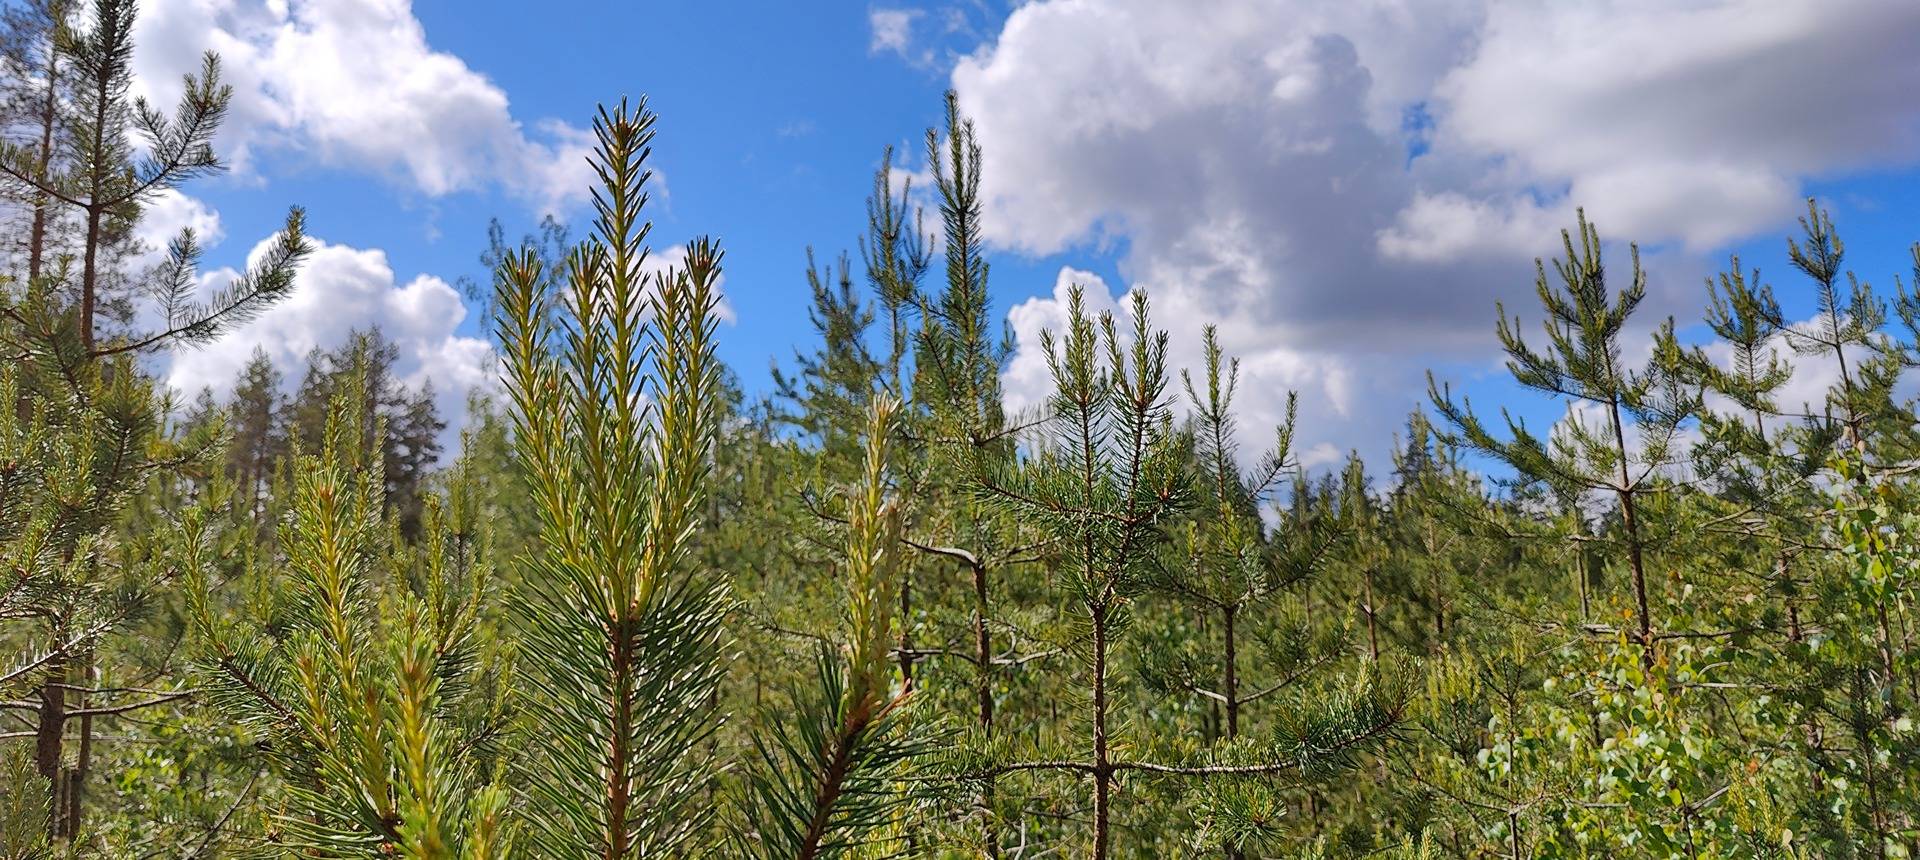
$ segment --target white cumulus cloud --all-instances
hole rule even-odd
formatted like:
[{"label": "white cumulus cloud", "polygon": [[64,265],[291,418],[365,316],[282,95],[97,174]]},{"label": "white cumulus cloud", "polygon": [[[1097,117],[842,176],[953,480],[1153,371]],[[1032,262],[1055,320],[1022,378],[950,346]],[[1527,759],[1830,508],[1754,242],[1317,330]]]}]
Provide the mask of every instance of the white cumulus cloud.
[{"label": "white cumulus cloud", "polygon": [[[458,290],[440,278],[422,274],[401,282],[383,251],[331,244],[316,238],[313,252],[297,275],[293,293],[255,319],[208,345],[176,351],[163,377],[172,387],[189,394],[208,388],[220,395],[227,393],[256,350],[264,351],[291,385],[296,383],[308,353],[315,349],[337,349],[352,331],[376,328],[398,348],[397,378],[411,388],[431,382],[440,416],[448,422],[447,450],[456,450],[454,433],[465,423],[467,394],[475,389],[490,390],[498,379],[498,359],[484,339],[463,335],[456,331],[468,312]],[[230,282],[238,273],[226,269],[210,272],[202,279],[208,289]],[[272,236],[256,244],[247,258],[250,265],[270,246]]]},{"label": "white cumulus cloud", "polygon": [[552,211],[584,197],[592,176],[585,160],[593,142],[588,130],[550,119],[527,124],[512,114],[506,92],[458,57],[431,47],[407,0],[149,0],[137,23],[136,92],[166,107],[178,97],[181,73],[198,70],[200,50],[219,52],[236,96],[219,148],[243,171],[261,151],[286,148],[324,165],[384,174],[429,197],[498,186],[540,211]]},{"label": "white cumulus cloud", "polygon": [[[1490,362],[1495,300],[1532,319],[1532,257],[1553,254],[1577,204],[1585,207],[1608,239],[1633,239],[1660,250],[1646,259],[1654,277],[1645,316],[1697,317],[1706,252],[1789,226],[1810,178],[1920,161],[1920,52],[1920,4],[1862,0],[1607,0],[1581,4],[1477,0],[1217,0],[1176,4],[1145,0],[1039,0],[1014,9],[995,38],[958,62],[951,78],[985,148],[986,230],[1000,248],[1032,255],[1117,247],[1126,289],[1147,289],[1181,356],[1193,356],[1201,324],[1218,322],[1223,343],[1245,359],[1248,408],[1275,413],[1286,388],[1302,388],[1304,440],[1376,448],[1423,395],[1427,363]],[[1046,296],[1014,310],[1023,352],[1031,347],[1022,321],[1045,317]],[[1009,376],[1009,395],[1038,381],[1017,361]]]}]

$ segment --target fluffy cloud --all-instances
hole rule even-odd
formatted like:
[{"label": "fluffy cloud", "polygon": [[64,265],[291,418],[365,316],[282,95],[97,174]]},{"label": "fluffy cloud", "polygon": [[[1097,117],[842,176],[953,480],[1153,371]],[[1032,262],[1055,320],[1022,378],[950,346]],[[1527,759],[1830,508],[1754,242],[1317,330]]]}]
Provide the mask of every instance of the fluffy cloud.
[{"label": "fluffy cloud", "polygon": [[203,244],[215,244],[225,235],[218,213],[199,200],[173,189],[165,189],[151,196],[144,204],[135,230],[142,246],[163,248],[184,229],[191,229]]},{"label": "fluffy cloud", "polygon": [[[1242,357],[1237,407],[1248,456],[1257,456],[1285,415],[1285,391],[1301,393],[1301,422],[1321,430],[1295,453],[1298,460],[1309,468],[1336,463],[1346,452],[1325,440],[1328,428],[1351,429],[1358,423],[1386,413],[1376,411],[1383,403],[1375,402],[1372,409],[1362,409],[1358,397],[1390,397],[1392,388],[1412,384],[1410,379],[1364,372],[1387,370],[1370,361],[1353,366],[1316,353],[1224,340],[1239,329],[1222,327],[1223,348]],[[1066,327],[1071,290],[1081,288],[1084,311],[1093,317],[1108,312],[1123,320],[1131,320],[1131,307],[1125,295],[1116,295],[1100,275],[1068,267],[1061,270],[1049,295],[1031,298],[1011,308],[1007,319],[1018,344],[1002,376],[1007,407],[1016,412],[1038,409],[1052,387],[1049,364],[1040,344],[1041,331],[1060,331]],[[1171,338],[1168,357],[1173,366],[1198,370],[1203,360],[1198,336]],[[1171,303],[1153,295],[1148,312],[1156,328],[1167,328],[1171,320],[1192,319],[1195,313],[1174,295]],[[1176,382],[1170,393],[1182,410],[1187,406],[1185,390]],[[1384,443],[1388,435],[1384,431],[1373,441]]]},{"label": "fluffy cloud", "polygon": [[[1391,424],[1421,398],[1421,364],[1490,359],[1493,302],[1530,309],[1531,258],[1558,250],[1557,232],[1583,204],[1608,236],[1658,245],[1648,315],[1697,313],[1702,253],[1789,222],[1807,178],[1920,158],[1920,106],[1907,95],[1920,85],[1920,5],[1862,0],[1693,0],[1544,4],[1485,0],[1212,0],[1192,5],[1133,0],[1044,0],[1016,8],[995,40],[957,63],[952,79],[986,149],[987,228],[1000,247],[1041,256],[1087,246],[1121,248],[1121,273],[1155,298],[1158,319],[1188,356],[1202,322],[1219,321],[1223,343],[1246,359],[1249,407],[1274,412],[1283,387],[1302,387],[1306,439],[1384,443]],[[1059,316],[1058,298],[1042,297],[1014,310],[1023,352],[1033,347],[1021,322]],[[1015,363],[1009,390],[1034,384]],[[1314,416],[1315,387],[1333,401]]]},{"label": "fluffy cloud", "polygon": [[1920,34],[1920,6],[1878,0],[1669,2],[1616,0],[1585,4],[1501,3],[1492,7],[1472,60],[1449,72],[1435,87],[1435,99],[1444,106],[1434,148],[1468,157],[1506,160],[1508,184],[1566,189],[1565,193],[1629,234],[1652,240],[1678,239],[1703,250],[1773,226],[1794,212],[1803,177],[1878,164],[1910,162],[1920,151],[1920,113],[1909,98],[1920,77],[1911,47]]},{"label": "fluffy cloud", "polygon": [[[684,270],[687,253],[687,245],[652,246],[641,268],[642,272],[651,277],[660,277],[671,271]],[[736,312],[728,300],[724,290],[726,278],[723,260],[723,268],[713,284],[717,301],[713,316],[720,322],[729,325],[737,322]]]},{"label": "fluffy cloud", "polygon": [[184,230],[191,230],[202,247],[209,247],[220,242],[225,236],[224,225],[218,213],[202,201],[173,189],[165,189],[151,196],[142,207],[141,215],[134,228],[134,235],[141,252],[126,262],[131,271],[142,271],[163,261],[170,245]]},{"label": "fluffy cloud", "polygon": [[1437,335],[1434,316],[1466,312],[1483,324],[1493,293],[1477,283],[1472,296],[1405,289],[1415,268],[1379,254],[1375,238],[1414,197],[1405,140],[1378,90],[1414,93],[1404,73],[1380,78],[1366,62],[1363,44],[1438,76],[1458,49],[1448,47],[1472,18],[1435,3],[1431,19],[1408,13],[1375,18],[1349,3],[1299,3],[1300,15],[1275,15],[1269,3],[1212,3],[1202,12],[1166,3],[1033,3],[1014,12],[995,46],[960,62],[953,75],[965,109],[975,118],[987,156],[984,190],[991,238],[1014,250],[1045,255],[1086,241],[1127,243],[1126,275],[1162,300],[1174,292],[1210,319],[1240,318],[1302,348],[1352,337],[1329,322],[1368,323],[1372,332],[1404,349]]},{"label": "fluffy cloud", "polygon": [[[377,327],[398,349],[397,375],[410,388],[431,382],[442,418],[448,421],[447,451],[456,450],[454,433],[464,424],[468,392],[491,389],[497,379],[497,357],[486,340],[456,333],[467,312],[458,290],[439,278],[423,274],[401,283],[382,250],[354,248],[315,240],[315,251],[299,272],[293,294],[251,322],[209,345],[176,352],[164,376],[175,389],[191,393],[206,388],[224,395],[256,350],[263,350],[293,385],[310,350],[338,348],[352,331]],[[210,272],[202,279],[207,290],[230,281],[237,273],[229,269]],[[249,255],[249,265],[260,256],[273,239],[258,242]]]},{"label": "fluffy cloud", "polygon": [[[469,393],[495,391],[500,371],[497,354],[485,338],[463,335],[458,331],[470,312],[458,290],[441,278],[422,273],[402,282],[382,250],[355,248],[314,239],[314,251],[300,269],[292,294],[251,322],[204,346],[183,348],[171,355],[162,375],[173,388],[189,395],[206,388],[224,397],[256,351],[263,351],[277,365],[291,391],[311,350],[340,348],[351,332],[376,327],[398,349],[397,378],[411,388],[431,383],[441,417],[449,423],[441,445],[448,452],[457,451],[458,431],[465,425]],[[146,243],[162,250],[145,263],[158,262],[166,243],[184,227],[194,227],[204,247],[218,243],[223,232],[218,214],[197,199],[167,191],[148,206],[139,227]],[[685,245],[655,247],[642,269],[653,276],[684,265]],[[230,267],[204,272],[199,280],[203,299],[240,276]],[[274,241],[271,235],[255,244],[246,258],[251,267]],[[723,291],[715,315],[725,324],[736,319]],[[161,329],[165,321],[150,317],[139,322],[143,331]]]},{"label": "fluffy cloud", "polygon": [[318,163],[385,174],[428,196],[499,186],[539,210],[551,211],[583,196],[592,176],[584,160],[593,143],[587,130],[547,119],[528,128],[511,114],[505,92],[454,55],[432,49],[407,0],[156,0],[145,5],[136,34],[136,92],[166,106],[178,96],[180,74],[199,68],[198,50],[218,51],[235,94],[233,110],[220,149],[244,169],[256,151],[293,147]]}]

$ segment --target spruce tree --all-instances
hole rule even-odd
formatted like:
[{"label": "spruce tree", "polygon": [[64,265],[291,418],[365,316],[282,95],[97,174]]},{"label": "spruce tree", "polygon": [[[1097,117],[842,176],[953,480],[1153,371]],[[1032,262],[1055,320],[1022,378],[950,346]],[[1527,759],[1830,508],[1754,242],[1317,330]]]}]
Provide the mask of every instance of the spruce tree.
[{"label": "spruce tree", "polygon": [[239,500],[249,515],[258,516],[276,465],[284,454],[286,444],[281,423],[284,412],[281,392],[281,375],[263,349],[256,349],[236,383],[230,399],[232,438],[228,448],[228,469],[240,494]]},{"label": "spruce tree", "polygon": [[316,347],[307,357],[307,366],[295,395],[284,408],[285,435],[310,448],[320,444],[339,394],[351,390],[366,392],[354,399],[363,446],[379,453],[385,502],[397,510],[402,533],[411,538],[418,533],[420,510],[429,474],[441,455],[439,436],[447,427],[438,412],[430,380],[424,380],[419,389],[410,389],[398,378],[399,346],[376,327],[350,332],[345,343],[331,350]]}]

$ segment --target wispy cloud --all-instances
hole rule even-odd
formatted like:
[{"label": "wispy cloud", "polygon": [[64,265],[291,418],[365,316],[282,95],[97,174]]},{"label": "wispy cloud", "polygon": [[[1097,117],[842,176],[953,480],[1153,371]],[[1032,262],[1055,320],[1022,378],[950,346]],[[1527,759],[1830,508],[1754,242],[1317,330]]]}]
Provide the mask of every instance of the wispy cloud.
[{"label": "wispy cloud", "polygon": [[913,46],[914,24],[924,13],[916,9],[875,7],[869,11],[869,22],[871,33],[869,51],[874,54],[890,52],[909,58]]}]

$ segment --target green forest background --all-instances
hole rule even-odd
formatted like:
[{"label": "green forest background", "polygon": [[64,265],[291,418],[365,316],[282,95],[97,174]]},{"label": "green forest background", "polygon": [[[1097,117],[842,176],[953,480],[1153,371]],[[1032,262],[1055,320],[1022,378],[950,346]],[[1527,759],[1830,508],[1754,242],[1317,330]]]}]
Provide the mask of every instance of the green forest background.
[{"label": "green forest background", "polygon": [[[1673,324],[1635,318],[1646,277],[1581,218],[1537,275],[1538,307],[1494,320],[1513,378],[1581,418],[1532,429],[1455,398],[1443,378],[1397,436],[1392,460],[1307,475],[1293,457],[1293,429],[1236,422],[1237,366],[1206,331],[1202,366],[1175,369],[1144,294],[1118,315],[1072,311],[1044,342],[1054,393],[1041,409],[1012,413],[1000,397],[1009,340],[990,304],[975,135],[953,104],[925,142],[935,210],[883,166],[873,180],[860,254],[809,269],[815,339],[777,373],[774,393],[748,398],[714,356],[722,247],[699,239],[664,273],[647,266],[648,108],[625,100],[598,114],[594,220],[578,243],[562,228],[485,252],[503,394],[475,402],[457,452],[441,452],[433,395],[395,380],[395,346],[368,330],[286,369],[256,357],[225,400],[178,397],[150,375],[152,358],[214,340],[290,292],[309,247],[298,208],[250,270],[209,296],[200,289],[196,237],[183,232],[155,268],[132,266],[142,202],[221,168],[210,144],[231,99],[212,53],[166,109],[130,98],[131,2],[38,0],[5,10],[5,125],[39,134],[0,145],[8,254],[0,298],[0,855],[8,858],[983,857],[1908,857],[1920,830],[1916,584],[1920,435],[1902,379],[1920,360],[1920,298],[1854,277],[1834,223],[1812,202],[1789,246],[1795,289],[1818,302],[1813,325],[1788,326],[1769,286],[1734,260],[1698,296],[1714,344],[1682,344]],[[1838,381],[1819,405],[1780,402],[1793,365],[1830,364]]]}]

